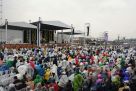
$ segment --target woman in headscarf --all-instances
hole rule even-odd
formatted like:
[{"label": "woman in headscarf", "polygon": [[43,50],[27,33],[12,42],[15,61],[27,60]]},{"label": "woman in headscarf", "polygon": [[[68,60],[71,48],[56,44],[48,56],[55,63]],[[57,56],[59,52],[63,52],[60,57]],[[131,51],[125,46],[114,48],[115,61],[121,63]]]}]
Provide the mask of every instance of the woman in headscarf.
[{"label": "woman in headscarf", "polygon": [[29,89],[34,90],[35,86],[34,85],[34,81],[32,81],[31,77],[28,77],[27,80],[29,80],[25,83],[31,88]]},{"label": "woman in headscarf", "polygon": [[48,81],[51,75],[51,70],[49,69],[47,69],[44,75],[44,79],[47,81]]},{"label": "woman in headscarf", "polygon": [[43,81],[40,75],[36,75],[36,79],[35,77],[34,81],[35,86],[38,82],[39,83]]},{"label": "woman in headscarf", "polygon": [[83,82],[84,80],[81,74],[77,73],[79,74],[76,74],[74,78],[73,85],[74,91],[80,91],[78,90],[82,89]]},{"label": "woman in headscarf", "polygon": [[63,91],[64,90],[66,85],[68,81],[68,76],[67,78],[66,72],[62,72],[62,75],[60,79],[58,84],[59,86],[59,91]]},{"label": "woman in headscarf", "polygon": [[44,74],[44,70],[43,65],[39,64],[35,66],[35,68],[40,76],[43,76]]},{"label": "woman in headscarf", "polygon": [[53,77],[58,83],[58,75],[57,71],[58,67],[54,64],[51,69],[51,72],[53,73]]},{"label": "woman in headscarf", "polygon": [[34,59],[35,58],[31,57],[30,58],[29,62],[32,68],[34,69],[35,68]]}]

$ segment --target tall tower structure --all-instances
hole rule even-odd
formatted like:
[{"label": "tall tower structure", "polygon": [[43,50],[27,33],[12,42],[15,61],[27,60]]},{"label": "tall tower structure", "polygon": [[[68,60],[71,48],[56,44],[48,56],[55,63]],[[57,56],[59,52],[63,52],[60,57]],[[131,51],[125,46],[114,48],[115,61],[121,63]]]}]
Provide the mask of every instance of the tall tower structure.
[{"label": "tall tower structure", "polygon": [[[3,17],[2,19],[3,15],[2,13],[3,13],[2,9],[3,10],[2,6],[3,8],[3,0],[0,0],[0,27],[2,24]],[[0,42],[2,42],[2,30],[0,28],[0,34],[1,38],[0,36]]]},{"label": "tall tower structure", "polygon": [[0,0],[0,26],[2,24],[3,18],[3,0]]}]

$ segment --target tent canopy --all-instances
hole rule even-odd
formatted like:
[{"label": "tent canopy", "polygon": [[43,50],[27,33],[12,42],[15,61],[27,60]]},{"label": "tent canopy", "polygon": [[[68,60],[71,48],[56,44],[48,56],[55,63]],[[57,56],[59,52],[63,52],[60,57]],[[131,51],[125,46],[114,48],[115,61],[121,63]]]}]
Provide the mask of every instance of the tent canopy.
[{"label": "tent canopy", "polygon": [[[41,29],[52,30],[60,30],[67,29],[71,29],[71,26],[67,25],[64,23],[60,21],[40,21],[41,25]],[[39,22],[39,21],[31,23],[37,26]]]},{"label": "tent canopy", "polygon": [[[34,25],[30,24],[26,22],[8,22],[8,29],[19,30],[27,30],[32,29],[36,29],[38,28]],[[2,25],[1,28],[5,28],[5,25]]]}]

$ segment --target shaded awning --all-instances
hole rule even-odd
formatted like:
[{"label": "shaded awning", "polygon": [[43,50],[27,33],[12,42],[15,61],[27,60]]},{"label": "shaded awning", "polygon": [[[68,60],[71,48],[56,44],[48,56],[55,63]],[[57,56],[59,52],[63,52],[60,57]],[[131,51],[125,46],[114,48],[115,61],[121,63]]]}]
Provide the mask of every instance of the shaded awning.
[{"label": "shaded awning", "polygon": [[[26,22],[8,22],[8,29],[19,30],[26,30],[33,29],[37,29],[37,26],[30,24]],[[4,29],[5,27],[5,25],[3,25],[0,27]]]},{"label": "shaded awning", "polygon": [[[68,25],[60,21],[40,21],[41,25],[41,29],[52,30],[58,30],[71,29],[71,26]],[[39,21],[31,23],[35,25],[37,26],[39,22]]]},{"label": "shaded awning", "polygon": [[62,34],[71,35],[80,35],[85,33],[79,32],[73,32],[75,33],[71,32],[58,32],[58,34]]}]

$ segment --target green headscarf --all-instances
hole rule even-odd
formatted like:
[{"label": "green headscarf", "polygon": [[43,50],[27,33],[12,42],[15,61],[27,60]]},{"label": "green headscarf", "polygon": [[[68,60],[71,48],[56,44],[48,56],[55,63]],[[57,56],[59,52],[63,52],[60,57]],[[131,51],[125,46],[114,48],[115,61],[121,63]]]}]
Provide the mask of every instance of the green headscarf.
[{"label": "green headscarf", "polygon": [[84,80],[81,74],[76,74],[78,75],[75,75],[73,83],[74,91],[78,91],[78,90],[82,85]]},{"label": "green headscarf", "polygon": [[122,69],[123,68],[125,67],[125,59],[123,58],[121,58],[120,64]]},{"label": "green headscarf", "polygon": [[6,64],[9,66],[7,67],[12,67],[13,65],[13,60],[9,59],[6,61]]},{"label": "green headscarf", "polygon": [[34,84],[36,84],[41,82],[42,84],[42,79],[40,75],[36,75],[36,77],[34,81]]}]

